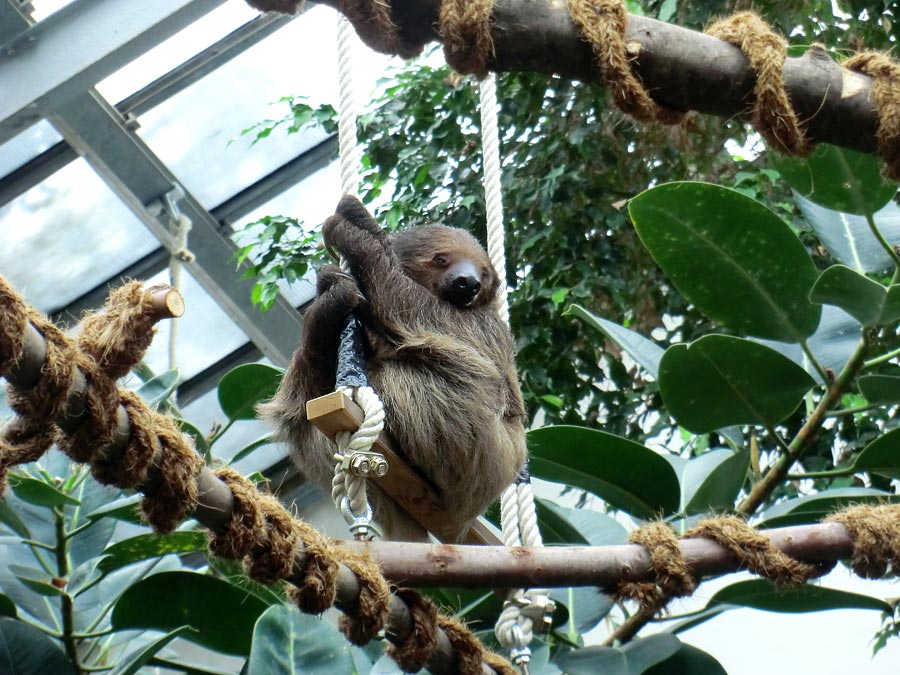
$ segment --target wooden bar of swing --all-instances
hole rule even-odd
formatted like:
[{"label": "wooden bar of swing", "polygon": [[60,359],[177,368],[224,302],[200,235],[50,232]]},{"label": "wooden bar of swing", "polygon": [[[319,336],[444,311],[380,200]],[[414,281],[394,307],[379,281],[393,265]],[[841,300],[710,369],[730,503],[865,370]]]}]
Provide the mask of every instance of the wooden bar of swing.
[{"label": "wooden bar of swing", "polygon": [[[389,466],[388,474],[379,478],[369,478],[418,522],[424,528],[444,543],[456,543],[448,540],[454,528],[449,519],[445,508],[434,487],[415,471],[394,451],[386,434],[382,432],[373,446],[373,450],[382,454]],[[356,431],[364,420],[364,411],[343,392],[336,391],[307,402],[307,417],[313,425],[332,440],[339,431]],[[467,535],[465,543],[484,545],[504,545],[492,527],[482,517],[474,522]]]}]

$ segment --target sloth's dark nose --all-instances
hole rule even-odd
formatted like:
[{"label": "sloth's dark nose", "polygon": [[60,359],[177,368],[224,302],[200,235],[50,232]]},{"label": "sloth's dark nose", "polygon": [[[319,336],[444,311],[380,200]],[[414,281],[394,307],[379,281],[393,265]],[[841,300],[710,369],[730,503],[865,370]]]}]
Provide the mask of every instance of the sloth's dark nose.
[{"label": "sloth's dark nose", "polygon": [[457,293],[474,297],[481,290],[481,284],[479,279],[473,276],[463,275],[465,276],[460,276],[453,280],[452,284]]},{"label": "sloth's dark nose", "polygon": [[477,276],[463,274],[453,278],[450,284],[450,299],[452,303],[460,307],[465,307],[471,304],[477,296],[481,288],[481,282]]}]

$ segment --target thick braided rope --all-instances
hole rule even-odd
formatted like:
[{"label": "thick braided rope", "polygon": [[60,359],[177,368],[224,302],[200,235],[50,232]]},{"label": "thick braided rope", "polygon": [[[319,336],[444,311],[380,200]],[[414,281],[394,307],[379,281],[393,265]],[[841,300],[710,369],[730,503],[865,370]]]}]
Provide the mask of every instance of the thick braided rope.
[{"label": "thick braided rope", "polygon": [[364,411],[364,420],[355,432],[339,432],[335,438],[338,449],[334,457],[337,464],[332,484],[332,498],[337,508],[341,509],[345,496],[348,500],[350,511],[356,517],[366,516],[369,507],[366,492],[366,478],[343,469],[341,465],[345,456],[351,455],[355,452],[369,452],[384,427],[385,419],[385,411],[378,395],[371,387],[359,387],[354,392],[352,388],[343,388],[344,393],[351,396]]},{"label": "thick braided rope", "polygon": [[[274,496],[260,492],[250,481],[228,466],[214,472],[232,491],[232,514],[223,531],[210,534],[209,546],[212,553],[242,561],[249,576],[268,585],[280,579],[300,577],[304,581],[288,593],[306,613],[320,613],[334,604],[339,564],[347,566],[357,577],[360,589],[355,615],[343,618],[339,625],[351,641],[359,645],[374,638],[383,629],[390,610],[390,588],[370,556],[337,549],[310,525],[293,517]],[[152,289],[135,298],[132,284],[113,292],[104,310],[86,318],[78,345],[25,303],[0,275],[0,307],[7,311],[0,312],[0,371],[5,373],[21,358],[28,321],[33,322],[48,343],[48,359],[56,359],[57,368],[45,368],[43,378],[52,384],[31,389],[47,392],[41,410],[62,410],[69,392],[64,373],[88,362],[94,365],[91,375],[85,374],[91,388],[110,373],[120,371],[129,360],[138,361],[150,340],[137,338],[138,326],[150,333],[155,319],[146,306]],[[131,428],[128,448],[118,457],[105,457],[106,447],[82,434],[81,440],[86,446],[75,453],[88,459],[97,480],[122,487],[140,486],[144,493],[142,508],[153,529],[168,532],[196,508],[198,501],[197,479],[203,465],[189,438],[180,432],[174,420],[149,409],[135,393],[120,389],[118,401],[101,395],[97,400],[108,406],[103,419],[114,421],[119,404],[126,408]],[[445,626],[452,644],[460,649],[464,675],[482,673],[482,660],[502,675],[515,675],[513,668],[499,656],[492,654],[464,627],[427,609],[427,600],[416,600],[413,590],[400,597],[411,606],[416,628],[403,655],[423,665],[430,659],[437,644],[435,622]],[[152,463],[160,473],[155,485],[148,485],[148,471]],[[121,332],[107,330],[104,324],[121,327]],[[296,566],[302,550],[303,568]],[[27,418],[20,423],[27,429]]]},{"label": "thick braided rope", "polygon": [[[371,511],[366,494],[366,478],[348,470],[344,465],[344,458],[353,452],[369,451],[384,426],[384,407],[378,395],[369,387],[359,387],[354,394],[351,390],[346,391],[364,410],[364,421],[355,433],[341,432],[335,438],[338,450],[335,454],[335,472],[332,483],[332,498],[337,508],[342,511],[344,499],[348,500],[349,514],[344,514],[352,526],[369,519]],[[358,168],[361,164],[361,151],[357,136],[358,105],[354,84],[354,54],[356,37],[351,22],[343,15],[339,13],[337,34],[338,46],[339,102],[339,155],[342,193],[357,195],[359,181]],[[382,24],[391,26],[396,30],[389,18],[389,9],[386,5],[374,11],[383,19]],[[368,527],[363,527],[352,533],[359,538],[371,536]],[[346,264],[342,261],[344,272],[350,272]]]},{"label": "thick braided rope", "polygon": [[[488,254],[500,280],[498,291],[499,302],[498,311],[505,323],[509,323],[504,223],[501,184],[501,160],[496,87],[496,77],[491,73],[479,82],[480,110],[482,129],[482,144],[484,171],[483,178],[486,205]],[[510,650],[514,661],[520,664],[527,663],[530,657],[529,646],[533,638],[534,617],[524,610],[528,605],[543,606],[542,597],[547,597],[547,591],[542,589],[516,590],[510,592],[495,626],[495,633],[501,645]],[[501,494],[501,528],[506,546],[542,546],[542,540],[537,524],[531,481],[517,481]]]},{"label": "thick braided rope", "polygon": [[567,0],[569,13],[584,39],[591,44],[601,81],[610,92],[614,102],[619,109],[637,119],[646,122],[657,121],[666,124],[680,124],[684,118],[683,113],[662,106],[654,101],[630,67],[631,60],[624,37],[627,20],[627,11],[623,0]]},{"label": "thick braided rope", "polygon": [[358,143],[357,130],[358,105],[354,85],[355,74],[354,61],[354,53],[357,39],[350,21],[342,14],[337,15],[338,74],[339,94],[339,116],[338,133],[341,188],[343,194],[357,195],[359,190],[358,179],[358,171],[361,161],[361,150]]},{"label": "thick braided rope", "polygon": [[751,118],[753,125],[771,147],[792,156],[806,156],[810,151],[812,146],[807,140],[801,124],[791,104],[784,85],[783,68],[786,58],[787,40],[774,32],[757,14],[750,12],[741,12],[715,23],[706,29],[706,33],[736,46],[743,52],[756,76],[754,91],[755,97]]},{"label": "thick braided rope", "polygon": [[476,75],[480,79],[484,79],[488,72],[487,65],[488,58],[494,49],[490,31],[490,18],[493,6],[493,0],[442,0],[439,15],[439,30],[444,47],[444,53],[447,63],[460,73]]},{"label": "thick braided rope", "polygon": [[875,52],[866,52],[854,56],[842,64],[846,68],[869,75],[875,79],[872,91],[872,96],[878,112],[878,126],[876,137],[878,154],[885,163],[884,175],[893,180],[900,181],[900,65],[885,55]]}]

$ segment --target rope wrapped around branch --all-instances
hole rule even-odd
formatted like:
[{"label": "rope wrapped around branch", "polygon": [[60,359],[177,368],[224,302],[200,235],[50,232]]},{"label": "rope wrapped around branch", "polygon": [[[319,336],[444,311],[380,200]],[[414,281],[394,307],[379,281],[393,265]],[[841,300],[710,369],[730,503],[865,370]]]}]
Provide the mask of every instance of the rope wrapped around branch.
[{"label": "rope wrapped around branch", "polygon": [[[0,437],[0,468],[38,459],[55,439],[74,460],[90,464],[95,479],[122,487],[137,487],[143,492],[142,511],[153,529],[169,532],[199,505],[198,477],[206,470],[189,437],[181,433],[173,419],[149,409],[135,393],[117,388],[108,375],[125,372],[140,359],[149,343],[153,324],[168,313],[159,310],[155,289],[142,290],[135,281],[113,292],[104,310],[85,318],[75,342],[27,304],[0,275],[0,369],[12,382],[26,380],[17,370],[26,359],[33,363],[40,358],[25,354],[29,330],[40,329],[36,342],[46,347],[45,362],[37,367],[44,375],[25,392],[11,385],[11,398],[19,402],[19,415]],[[384,629],[396,598],[370,555],[337,547],[306,523],[294,518],[274,496],[263,493],[235,470],[225,467],[215,472],[230,500],[226,523],[210,535],[209,545],[211,553],[242,561],[246,574],[265,585],[288,579],[293,585],[288,594],[304,612],[319,613],[335,604],[337,579],[343,569],[353,574],[359,589],[352,614],[341,618],[340,627],[354,644],[365,644]],[[429,663],[439,646],[438,634],[458,650],[459,672],[463,675],[482,675],[484,662],[503,675],[516,673],[502,658],[492,654],[459,623],[415,608],[424,606],[413,591],[404,591],[399,600],[409,599],[414,627],[412,638],[417,646],[408,663]],[[120,410],[128,429],[121,447],[103,445],[121,432]],[[76,402],[84,408],[76,415],[71,414]],[[417,639],[430,632],[436,639]],[[29,452],[21,452],[20,440]]]}]

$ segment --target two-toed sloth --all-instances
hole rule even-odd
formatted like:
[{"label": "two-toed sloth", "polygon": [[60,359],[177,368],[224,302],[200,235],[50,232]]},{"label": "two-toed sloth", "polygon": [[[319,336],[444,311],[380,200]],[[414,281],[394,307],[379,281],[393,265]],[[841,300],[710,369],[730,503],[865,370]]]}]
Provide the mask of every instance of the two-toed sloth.
[{"label": "two-toed sloth", "polygon": [[[512,337],[498,313],[496,297],[500,280],[479,242],[465,231],[442,226],[424,226],[386,235],[359,201],[345,196],[324,226],[324,243],[348,262],[352,278],[329,266],[320,270],[317,297],[305,314],[299,347],[273,400],[261,407],[262,414],[277,425],[280,437],[290,443],[294,462],[309,479],[329,487],[334,472],[334,444],[308,422],[305,402],[334,390],[338,335],[348,314],[355,310],[366,330],[368,379],[385,404],[386,430],[408,462],[438,489],[460,540],[472,523],[514,479],[525,461],[524,409],[517,378]],[[423,531],[370,481],[369,496],[378,522],[389,539],[422,539]]]}]

